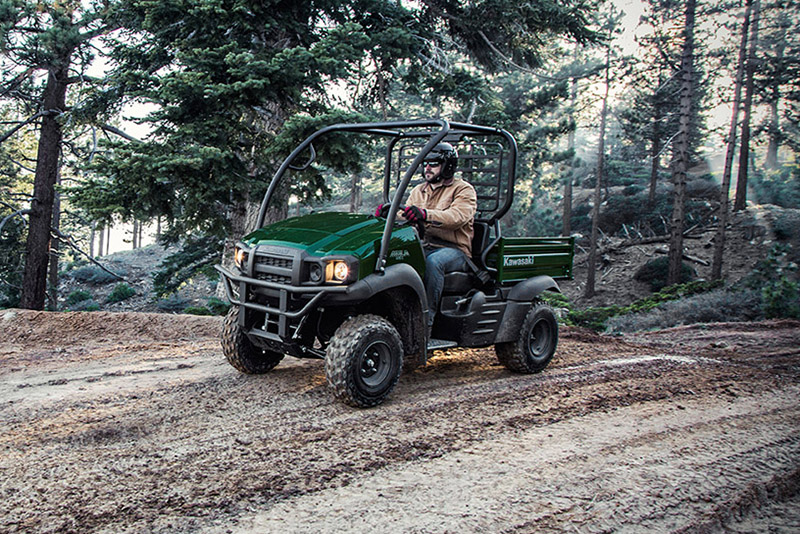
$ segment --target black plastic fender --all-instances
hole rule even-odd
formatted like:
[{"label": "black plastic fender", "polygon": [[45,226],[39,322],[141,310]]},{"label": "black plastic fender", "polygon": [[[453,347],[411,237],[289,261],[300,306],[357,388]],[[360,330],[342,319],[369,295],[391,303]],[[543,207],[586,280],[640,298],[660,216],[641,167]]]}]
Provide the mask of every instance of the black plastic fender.
[{"label": "black plastic fender", "polygon": [[507,306],[496,338],[495,343],[510,342],[516,340],[519,335],[523,322],[534,300],[546,291],[560,292],[560,288],[552,277],[544,275],[540,275],[523,281],[514,286],[509,293]]},{"label": "black plastic fender", "polygon": [[373,273],[351,285],[343,294],[333,295],[330,301],[341,302],[357,302],[366,300],[377,294],[390,289],[403,286],[411,288],[416,294],[419,299],[423,312],[426,313],[428,307],[426,293],[422,279],[413,267],[407,264],[396,264],[385,268],[384,272]]},{"label": "black plastic fender", "polygon": [[560,288],[552,277],[544,275],[540,275],[520,282],[513,287],[509,293],[508,300],[522,302],[530,302],[545,291],[551,291],[560,292]]}]

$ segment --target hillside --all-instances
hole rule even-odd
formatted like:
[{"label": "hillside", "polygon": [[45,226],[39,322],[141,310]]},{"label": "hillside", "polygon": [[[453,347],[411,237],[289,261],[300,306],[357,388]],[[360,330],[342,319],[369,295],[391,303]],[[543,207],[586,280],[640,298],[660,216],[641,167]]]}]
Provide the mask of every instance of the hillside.
[{"label": "hillside", "polygon": [[[61,277],[60,300],[62,309],[81,310],[91,303],[106,311],[133,311],[179,313],[189,306],[206,306],[209,299],[215,296],[216,284],[202,276],[188,281],[176,294],[157,300],[152,293],[153,282],[152,277],[165,257],[176,249],[164,250],[161,246],[153,245],[141,249],[116,253],[99,259],[109,269],[123,274],[126,283],[135,290],[135,296],[116,303],[105,302],[109,295],[121,281],[104,275],[100,283],[80,280],[76,275],[76,269],[65,272]],[[577,307],[583,307],[615,304],[624,305],[651,294],[647,283],[634,280],[633,275],[650,260],[666,255],[668,244],[666,240],[653,243],[637,243],[637,236],[632,235],[630,239],[604,237],[600,244],[601,254],[598,262],[597,295],[588,301],[582,297],[586,276],[586,250],[580,246],[576,249],[574,280],[560,283],[562,290]],[[795,218],[800,229],[800,210],[788,210],[772,206],[758,206],[733,216],[727,238],[727,254],[724,267],[727,284],[735,284],[754,269],[757,263],[765,258],[776,242],[775,225],[778,219]],[[694,268],[699,279],[709,279],[713,250],[714,226],[700,226],[689,233],[685,240],[687,263]],[[92,298],[72,306],[65,302],[76,291],[86,292]],[[800,231],[792,240],[793,250],[800,251]],[[81,268],[95,273],[100,271],[98,267],[89,266]]]}]

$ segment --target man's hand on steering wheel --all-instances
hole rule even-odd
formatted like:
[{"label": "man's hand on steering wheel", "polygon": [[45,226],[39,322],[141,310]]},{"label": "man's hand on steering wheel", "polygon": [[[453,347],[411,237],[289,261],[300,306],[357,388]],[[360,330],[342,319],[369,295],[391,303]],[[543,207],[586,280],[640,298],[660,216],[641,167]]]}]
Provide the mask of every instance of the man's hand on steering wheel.
[{"label": "man's hand on steering wheel", "polygon": [[424,224],[427,218],[427,211],[416,206],[412,205],[404,208],[403,212],[403,216],[409,221],[416,224]]}]

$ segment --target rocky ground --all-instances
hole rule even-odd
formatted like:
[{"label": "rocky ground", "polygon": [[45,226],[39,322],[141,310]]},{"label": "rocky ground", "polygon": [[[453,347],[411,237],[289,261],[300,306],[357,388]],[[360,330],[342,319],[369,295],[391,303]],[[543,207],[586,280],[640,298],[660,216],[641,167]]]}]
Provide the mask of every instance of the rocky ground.
[{"label": "rocky ground", "polygon": [[622,337],[601,336],[582,330],[564,329],[555,360],[540,375],[514,375],[498,365],[492,349],[439,351],[426,367],[404,375],[387,403],[374,409],[356,410],[335,402],[326,384],[322,361],[286,359],[268,376],[243,376],[225,362],[218,345],[219,318],[130,313],[51,313],[5,310],[0,318],[0,500],[0,532],[406,532],[410,533],[483,532],[800,532],[800,322],[791,321],[693,326]]}]

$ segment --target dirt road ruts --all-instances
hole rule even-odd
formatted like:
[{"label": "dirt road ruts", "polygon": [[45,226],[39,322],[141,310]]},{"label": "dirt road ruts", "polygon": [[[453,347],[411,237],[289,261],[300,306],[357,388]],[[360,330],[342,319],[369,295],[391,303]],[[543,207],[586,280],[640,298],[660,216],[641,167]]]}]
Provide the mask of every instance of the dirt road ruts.
[{"label": "dirt road ruts", "polygon": [[798,531],[800,432],[800,323],[791,321],[687,327],[628,337],[607,337],[580,330],[564,330],[556,357],[543,374],[516,376],[498,365],[492,349],[438,352],[426,367],[403,376],[387,404],[362,411],[335,402],[326,384],[322,362],[287,359],[267,376],[244,377],[224,362],[217,338],[220,319],[131,313],[48,313],[0,311],[0,467],[0,532],[583,532],[631,532]]}]

